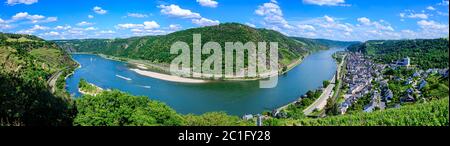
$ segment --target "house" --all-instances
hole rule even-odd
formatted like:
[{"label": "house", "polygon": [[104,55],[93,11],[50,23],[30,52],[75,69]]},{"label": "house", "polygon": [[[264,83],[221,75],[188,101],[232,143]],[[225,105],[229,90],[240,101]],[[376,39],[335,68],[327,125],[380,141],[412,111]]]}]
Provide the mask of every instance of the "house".
[{"label": "house", "polygon": [[410,94],[414,92],[415,91],[411,88],[409,88],[405,91],[409,94]]},{"label": "house", "polygon": [[415,77],[419,77],[420,75],[420,73],[418,72],[416,72],[411,76]]},{"label": "house", "polygon": [[399,100],[402,102],[415,102],[415,101],[414,97],[409,94],[407,94],[402,98]]},{"label": "house", "polygon": [[256,125],[259,126],[263,126],[263,116],[259,114],[258,113],[257,118]]},{"label": "house", "polygon": [[252,114],[249,114],[245,115],[241,118],[244,120],[249,120],[253,119],[253,115]]},{"label": "house", "polygon": [[410,77],[405,81],[405,85],[410,85],[413,81],[414,80]]},{"label": "house", "polygon": [[419,84],[418,89],[420,90],[426,86],[427,82],[423,79],[422,79]]},{"label": "house", "polygon": [[385,89],[384,91],[383,89],[382,95],[382,99],[385,101],[389,101],[393,99],[393,92],[389,89]]},{"label": "house", "polygon": [[404,58],[399,61],[397,61],[397,65],[409,67],[407,66],[410,66],[410,59],[411,58],[407,57],[405,58]]}]

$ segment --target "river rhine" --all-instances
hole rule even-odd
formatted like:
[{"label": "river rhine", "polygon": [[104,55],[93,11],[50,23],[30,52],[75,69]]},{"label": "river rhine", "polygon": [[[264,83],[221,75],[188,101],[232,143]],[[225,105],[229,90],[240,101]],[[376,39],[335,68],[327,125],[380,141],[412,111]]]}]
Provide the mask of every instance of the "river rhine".
[{"label": "river rhine", "polygon": [[130,70],[127,63],[110,60],[94,55],[84,54],[73,54],[72,57],[81,64],[81,68],[79,68],[66,80],[68,92],[78,98],[80,94],[77,86],[80,79],[83,78],[92,83],[104,89],[118,89],[136,95],[143,95],[155,100],[161,101],[167,104],[178,112],[184,114],[190,113],[199,114],[214,111],[223,111],[234,115],[255,114],[260,113],[266,110],[271,110],[293,101],[310,90],[319,88],[322,84],[322,81],[331,79],[336,71],[336,64],[331,55],[339,49],[333,49],[314,53],[305,58],[302,63],[295,67],[284,75],[279,76],[277,87],[266,89],[259,88],[259,81],[233,81],[213,82],[200,84],[178,83],[160,80],[140,75]]}]

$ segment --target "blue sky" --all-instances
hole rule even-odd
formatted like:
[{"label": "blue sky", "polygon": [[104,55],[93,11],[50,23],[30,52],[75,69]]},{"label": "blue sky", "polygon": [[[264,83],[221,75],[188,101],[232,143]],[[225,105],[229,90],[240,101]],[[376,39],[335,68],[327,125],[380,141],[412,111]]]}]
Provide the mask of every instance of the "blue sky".
[{"label": "blue sky", "polygon": [[322,38],[338,40],[357,40],[362,41],[376,39],[400,39],[448,37],[449,33],[449,0],[444,0],[1,0],[0,7],[0,32],[31,34],[48,39],[106,38],[110,38],[165,34],[180,30],[196,27],[214,25],[227,22],[239,22],[253,27],[273,29],[290,36],[296,36],[312,38]]}]

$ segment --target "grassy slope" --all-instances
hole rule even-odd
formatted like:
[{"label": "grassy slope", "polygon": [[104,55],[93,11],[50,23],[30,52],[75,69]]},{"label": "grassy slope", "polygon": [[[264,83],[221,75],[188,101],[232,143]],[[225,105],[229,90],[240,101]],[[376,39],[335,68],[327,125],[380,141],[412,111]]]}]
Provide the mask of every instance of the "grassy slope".
[{"label": "grassy slope", "polygon": [[388,109],[384,111],[376,111],[372,113],[362,113],[364,112],[348,115],[336,116],[318,119],[312,119],[290,120],[286,120],[284,124],[289,125],[316,126],[449,126],[449,97],[446,98],[432,101],[428,103],[409,105],[407,105],[397,109]]}]

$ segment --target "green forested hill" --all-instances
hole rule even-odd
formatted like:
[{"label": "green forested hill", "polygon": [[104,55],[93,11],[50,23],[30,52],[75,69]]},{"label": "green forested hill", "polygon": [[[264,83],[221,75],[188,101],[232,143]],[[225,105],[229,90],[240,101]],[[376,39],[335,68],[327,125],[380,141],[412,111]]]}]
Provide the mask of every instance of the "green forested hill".
[{"label": "green forested hill", "polygon": [[311,45],[315,45],[322,46],[330,48],[345,48],[351,45],[361,43],[357,41],[339,41],[324,39],[312,39],[300,37],[290,37],[299,41],[305,42]]},{"label": "green forested hill", "polygon": [[76,67],[76,64],[65,51],[60,48],[54,43],[29,35],[10,34],[0,33],[0,121],[0,125],[71,125],[71,115],[70,99],[64,89],[64,76]]},{"label": "green forested hill", "polygon": [[279,46],[279,52],[280,60],[287,59],[290,61],[283,61],[285,66],[287,62],[292,62],[300,57],[304,56],[312,50],[326,49],[326,47],[321,45],[294,40],[276,31],[264,29],[257,29],[244,25],[236,23],[226,23],[215,26],[210,26],[206,27],[194,28],[176,32],[170,34],[158,36],[153,36],[135,37],[123,39],[95,39],[73,40],[56,40],[55,42],[65,49],[80,52],[90,52],[129,58],[149,60],[158,63],[169,63],[178,55],[170,55],[170,46],[177,41],[188,42],[192,49],[193,34],[202,34],[202,44],[211,41],[219,42],[224,49],[225,42],[235,42],[239,41],[244,43],[250,41],[255,43],[260,42],[278,42]]},{"label": "green forested hill", "polygon": [[397,60],[407,57],[407,56],[411,58],[411,64],[416,65],[420,68],[426,69],[431,68],[448,68],[449,64],[449,43],[448,39],[417,39],[413,40],[374,40],[363,43],[352,45],[347,48],[350,51],[360,51],[374,58],[376,61],[384,63],[390,63]]}]

